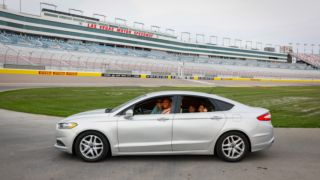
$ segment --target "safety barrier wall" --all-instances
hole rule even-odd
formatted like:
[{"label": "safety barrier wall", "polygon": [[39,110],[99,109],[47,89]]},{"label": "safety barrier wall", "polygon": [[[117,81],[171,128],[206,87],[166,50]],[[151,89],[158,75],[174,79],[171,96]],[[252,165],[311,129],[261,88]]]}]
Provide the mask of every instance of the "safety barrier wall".
[{"label": "safety barrier wall", "polygon": [[[79,76],[100,77],[117,77],[136,78],[147,79],[151,78],[162,79],[177,79],[178,77],[170,75],[161,75],[135,74],[137,75],[131,74],[114,74],[110,73],[92,72],[87,72],[65,71],[58,71],[38,70],[16,69],[9,69],[1,68],[0,70],[0,74],[12,74],[33,75],[54,76]],[[320,83],[320,79],[282,79],[260,78],[241,78],[237,77],[233,78],[213,77],[208,77],[190,76],[192,77],[187,77],[188,79],[199,80],[213,80],[218,81],[222,80],[237,81],[250,81],[271,82],[309,82]]]},{"label": "safety barrier wall", "polygon": [[15,69],[0,69],[0,74],[17,74],[32,75],[36,75],[53,76],[90,76],[101,77],[102,75],[102,73],[98,72],[78,72],[60,71],[56,71],[38,70],[33,70]]}]

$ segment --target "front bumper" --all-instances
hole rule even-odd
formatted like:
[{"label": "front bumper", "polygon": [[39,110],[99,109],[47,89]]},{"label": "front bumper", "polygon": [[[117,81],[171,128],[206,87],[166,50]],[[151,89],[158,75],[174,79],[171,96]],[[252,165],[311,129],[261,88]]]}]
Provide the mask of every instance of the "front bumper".
[{"label": "front bumper", "polygon": [[72,129],[58,129],[57,127],[55,136],[56,138],[56,142],[53,146],[59,150],[70,153],[72,153],[73,140],[74,140],[76,132]]}]

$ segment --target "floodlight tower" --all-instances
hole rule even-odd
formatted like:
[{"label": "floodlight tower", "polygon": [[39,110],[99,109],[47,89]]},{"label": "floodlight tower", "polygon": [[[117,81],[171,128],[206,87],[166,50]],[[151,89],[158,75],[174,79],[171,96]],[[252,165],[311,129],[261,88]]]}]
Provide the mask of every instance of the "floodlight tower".
[{"label": "floodlight tower", "polygon": [[2,8],[5,9],[6,9],[6,7],[5,0],[3,0],[2,4]]}]

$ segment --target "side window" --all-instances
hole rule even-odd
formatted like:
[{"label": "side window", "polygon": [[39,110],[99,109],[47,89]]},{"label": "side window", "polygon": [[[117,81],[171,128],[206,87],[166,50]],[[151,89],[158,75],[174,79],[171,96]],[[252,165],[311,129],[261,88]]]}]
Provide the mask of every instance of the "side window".
[{"label": "side window", "polygon": [[168,114],[172,113],[173,104],[172,103],[173,97],[169,96],[164,96],[162,97],[158,97],[146,100],[138,103],[133,106],[133,109],[134,115],[141,115],[160,114]]},{"label": "side window", "polygon": [[180,113],[196,113],[207,112],[211,112],[215,111],[216,108],[208,98],[193,96],[183,96],[181,102]]},{"label": "side window", "polygon": [[235,105],[219,100],[215,99],[211,99],[211,100],[216,107],[216,111],[227,111],[233,108],[234,106]]}]

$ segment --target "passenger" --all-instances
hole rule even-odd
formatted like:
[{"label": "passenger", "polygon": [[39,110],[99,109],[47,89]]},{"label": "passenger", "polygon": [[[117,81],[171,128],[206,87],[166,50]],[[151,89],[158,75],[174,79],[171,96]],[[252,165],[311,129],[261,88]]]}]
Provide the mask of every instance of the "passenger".
[{"label": "passenger", "polygon": [[162,100],[160,99],[158,99],[156,104],[151,113],[152,114],[161,114],[162,112]]},{"label": "passenger", "polygon": [[196,108],[192,105],[190,105],[188,109],[189,113],[192,113],[196,112]]},{"label": "passenger", "polygon": [[162,111],[163,109],[162,114],[170,114],[171,110],[171,99],[167,98],[163,100],[162,103]]},{"label": "passenger", "polygon": [[203,105],[201,104],[198,109],[199,112],[208,112],[207,108]]}]

